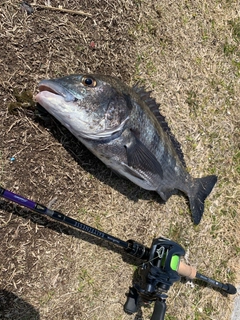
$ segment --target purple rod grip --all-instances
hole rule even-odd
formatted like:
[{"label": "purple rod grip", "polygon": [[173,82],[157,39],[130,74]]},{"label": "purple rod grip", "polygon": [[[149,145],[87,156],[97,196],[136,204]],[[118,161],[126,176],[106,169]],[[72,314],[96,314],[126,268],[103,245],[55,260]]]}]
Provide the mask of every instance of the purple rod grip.
[{"label": "purple rod grip", "polygon": [[24,206],[29,208],[31,209],[35,209],[36,203],[19,195],[15,194],[14,193],[7,190],[4,190],[2,195],[1,196],[9,200]]}]

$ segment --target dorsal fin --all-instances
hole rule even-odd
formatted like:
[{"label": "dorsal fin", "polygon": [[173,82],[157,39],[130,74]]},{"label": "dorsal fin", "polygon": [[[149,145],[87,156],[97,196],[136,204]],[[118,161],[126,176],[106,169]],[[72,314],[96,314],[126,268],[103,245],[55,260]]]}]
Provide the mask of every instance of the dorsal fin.
[{"label": "dorsal fin", "polygon": [[133,86],[133,90],[137,93],[146,104],[154,115],[160,124],[162,128],[168,135],[172,143],[176,150],[180,160],[181,160],[182,164],[186,167],[186,166],[183,153],[180,144],[172,133],[164,116],[160,113],[159,109],[160,105],[151,96],[152,91],[146,91],[143,86],[138,86],[138,84],[137,84]]}]

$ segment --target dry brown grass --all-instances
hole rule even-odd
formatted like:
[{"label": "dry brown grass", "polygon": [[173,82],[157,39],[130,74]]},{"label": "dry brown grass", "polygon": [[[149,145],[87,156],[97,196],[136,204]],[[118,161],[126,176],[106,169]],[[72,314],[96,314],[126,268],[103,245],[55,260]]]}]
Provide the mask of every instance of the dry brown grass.
[{"label": "dry brown grass", "polygon": [[[55,8],[60,4],[67,9],[84,11],[92,14],[92,18],[55,11],[38,9],[28,17],[14,0],[8,0],[0,4],[0,94],[2,103],[0,109],[0,181],[2,186],[45,204],[57,197],[54,208],[124,240],[131,238],[150,246],[153,237],[163,235],[180,243],[187,250],[186,261],[196,266],[203,273],[224,282],[239,284],[239,205],[240,189],[239,185],[240,165],[239,143],[240,113],[239,109],[240,83],[240,22],[238,1],[122,1],[50,1]],[[98,72],[118,76],[130,84],[140,79],[153,93],[177,138],[181,142],[187,165],[192,175],[199,176],[214,173],[220,178],[207,201],[204,217],[199,226],[193,226],[185,199],[177,196],[172,197],[162,206],[157,195],[145,191],[114,175],[63,128],[53,121],[46,125],[36,120],[31,110],[21,109],[12,114],[8,110],[9,103],[16,101],[16,92],[20,93],[25,89],[36,92],[37,83],[43,78],[85,72]],[[135,317],[126,315],[123,311],[127,291],[131,284],[136,262],[113,246],[87,235],[50,221],[0,200],[0,232],[1,236],[0,269],[0,319],[74,320],[79,319],[150,319],[152,308],[146,308]],[[233,300],[208,287],[178,283],[169,290],[167,320],[207,319],[221,320],[230,319]],[[1,298],[7,294],[3,290],[11,292],[17,296],[8,296],[7,302]],[[17,157],[13,164],[9,160],[11,156]],[[95,48],[90,47],[91,40],[95,42]],[[45,1],[35,1],[43,6]]]}]

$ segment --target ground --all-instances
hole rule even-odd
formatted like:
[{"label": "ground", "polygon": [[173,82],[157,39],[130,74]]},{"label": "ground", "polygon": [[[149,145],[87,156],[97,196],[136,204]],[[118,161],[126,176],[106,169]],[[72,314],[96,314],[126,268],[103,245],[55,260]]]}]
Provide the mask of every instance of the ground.
[{"label": "ground", "polygon": [[[186,249],[185,262],[194,265],[200,272],[220,281],[239,285],[239,199],[240,153],[239,149],[240,113],[239,109],[240,81],[240,22],[238,1],[225,0],[221,1],[147,1],[143,0],[83,1],[36,1],[32,4],[33,14],[27,14],[27,6],[12,0],[7,0],[0,3],[0,71],[0,135],[0,186],[46,205],[52,202],[52,208],[123,240],[133,239],[150,247],[152,239],[161,235],[175,240]],[[75,73],[85,73],[90,72],[117,76],[129,85],[139,82],[149,90],[160,105],[160,111],[166,118],[171,129],[181,144],[188,170],[194,176],[199,177],[210,174],[218,175],[218,182],[207,200],[203,219],[197,227],[193,225],[186,199],[181,196],[173,196],[164,204],[155,192],[148,192],[115,175],[94,156],[63,127],[53,119],[44,121],[36,116],[34,103],[31,98],[38,92],[37,86],[40,80]],[[125,319],[150,319],[154,306],[139,309],[136,315],[128,315],[122,310],[138,262],[113,245],[28,211],[2,199],[0,203],[0,234],[1,240],[0,263],[0,319],[28,320]],[[168,292],[166,320],[205,319],[223,320],[230,319],[233,305],[231,296],[226,296],[199,281],[175,283]],[[59,5],[72,11],[50,10],[49,5],[59,9]]]}]

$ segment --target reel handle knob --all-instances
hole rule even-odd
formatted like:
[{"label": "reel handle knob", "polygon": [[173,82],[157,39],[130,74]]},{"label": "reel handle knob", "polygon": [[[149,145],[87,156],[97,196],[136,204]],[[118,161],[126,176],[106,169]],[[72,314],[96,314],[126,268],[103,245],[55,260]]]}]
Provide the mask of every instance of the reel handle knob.
[{"label": "reel handle knob", "polygon": [[152,320],[164,320],[166,311],[166,304],[164,300],[156,300],[153,313],[151,319]]},{"label": "reel handle knob", "polygon": [[134,287],[130,287],[129,289],[129,293],[128,294],[126,303],[124,305],[124,311],[128,314],[132,314],[136,312],[137,312],[137,308],[138,300],[139,296],[137,291]]}]

